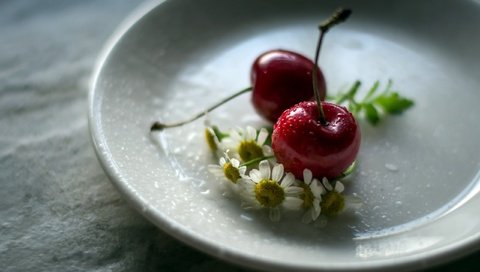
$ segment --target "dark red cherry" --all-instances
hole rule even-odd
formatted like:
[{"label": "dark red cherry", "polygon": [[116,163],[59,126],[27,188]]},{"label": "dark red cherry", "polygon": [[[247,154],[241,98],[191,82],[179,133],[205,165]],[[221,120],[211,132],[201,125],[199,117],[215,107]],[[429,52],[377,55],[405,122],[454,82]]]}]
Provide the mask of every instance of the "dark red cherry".
[{"label": "dark red cherry", "polygon": [[334,178],[340,176],[344,170],[350,166],[354,161],[359,150],[360,142],[360,130],[353,115],[344,107],[327,102],[322,102],[325,120],[326,124],[322,124],[319,120],[319,112],[316,101],[306,101],[298,104],[285,111],[278,120],[274,126],[272,137],[272,148],[278,161],[283,164],[286,171],[291,172],[298,178],[302,178],[304,169],[310,169],[315,177],[321,177]]},{"label": "dark red cherry", "polygon": [[[314,63],[306,57],[300,54],[291,51],[283,50],[271,50],[260,55],[254,62],[251,71],[251,82],[253,87],[252,102],[257,112],[263,117],[271,122],[275,123],[283,111],[300,102],[312,99],[314,93],[312,85],[312,71]],[[317,69],[318,83],[320,98],[323,100],[326,94],[326,86],[324,77],[320,69]]]}]

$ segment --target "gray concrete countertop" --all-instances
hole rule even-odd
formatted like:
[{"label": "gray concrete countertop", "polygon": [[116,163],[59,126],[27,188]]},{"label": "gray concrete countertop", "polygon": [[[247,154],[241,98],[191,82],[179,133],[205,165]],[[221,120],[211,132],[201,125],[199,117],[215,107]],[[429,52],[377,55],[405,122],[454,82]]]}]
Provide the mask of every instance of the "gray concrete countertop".
[{"label": "gray concrete countertop", "polygon": [[[80,1],[44,0],[40,1],[22,0],[0,0],[0,256],[0,271],[245,271],[241,268],[215,259],[185,245],[165,234],[131,208],[111,184],[96,159],[89,137],[87,122],[87,95],[93,67],[103,45],[120,22],[142,2],[138,0],[86,0]],[[478,253],[441,268],[469,271],[480,266]]]}]

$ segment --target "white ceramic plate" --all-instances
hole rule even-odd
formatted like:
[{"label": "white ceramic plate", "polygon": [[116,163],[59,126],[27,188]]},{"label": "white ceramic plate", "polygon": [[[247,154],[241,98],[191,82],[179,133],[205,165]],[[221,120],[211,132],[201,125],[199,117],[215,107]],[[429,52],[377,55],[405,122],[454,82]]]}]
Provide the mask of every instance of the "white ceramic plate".
[{"label": "white ceramic plate", "polygon": [[[138,210],[165,231],[190,245],[223,259],[251,267],[275,270],[373,270],[422,268],[450,260],[480,247],[479,187],[480,151],[480,106],[480,36],[478,32],[480,8],[478,1],[295,1],[272,1],[177,0],[149,4],[129,18],[113,38],[99,63],[90,95],[90,123],[93,140],[99,159],[113,182]],[[415,100],[417,105],[404,115],[390,118],[377,127],[362,124],[363,141],[356,174],[347,185],[348,193],[355,193],[366,202],[360,210],[339,216],[322,229],[304,225],[292,219],[272,224],[264,213],[242,211],[236,198],[223,196],[223,189],[206,170],[207,165],[214,162],[204,142],[202,121],[160,133],[150,134],[149,127],[154,120],[173,121],[182,119],[202,110],[216,101],[248,85],[250,65],[257,55],[269,49],[284,48],[312,56],[317,36],[316,25],[339,5],[352,8],[354,13],[348,22],[332,30],[326,37],[320,61],[331,93],[346,88],[356,79],[363,80],[365,89],[378,79],[385,84],[389,78],[402,94]],[[248,94],[210,114],[211,121],[223,128],[250,124],[256,126],[264,124],[251,107]]]}]

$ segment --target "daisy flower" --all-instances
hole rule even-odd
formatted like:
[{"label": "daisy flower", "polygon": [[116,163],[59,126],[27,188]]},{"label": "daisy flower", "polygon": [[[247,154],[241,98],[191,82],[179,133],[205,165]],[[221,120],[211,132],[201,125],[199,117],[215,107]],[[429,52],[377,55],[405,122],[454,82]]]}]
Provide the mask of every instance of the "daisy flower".
[{"label": "daisy flower", "polygon": [[302,222],[307,224],[311,222],[316,220],[319,216],[321,212],[321,208],[320,204],[322,200],[322,194],[326,194],[326,191],[322,185],[319,180],[313,178],[312,173],[308,168],[303,171],[303,182],[300,182],[300,186],[305,190],[300,196],[303,201],[302,207],[306,211],[302,218]]},{"label": "daisy flower", "polygon": [[320,204],[321,210],[322,215],[329,217],[334,216],[348,209],[359,209],[363,204],[361,199],[355,196],[348,196],[342,194],[344,190],[344,185],[340,181],[336,181],[334,186],[325,178],[323,178],[322,183],[325,189],[326,189],[326,193],[322,196],[322,200]]},{"label": "daisy flower", "polygon": [[240,162],[234,158],[230,158],[226,151],[223,156],[219,160],[219,164],[215,165],[208,165],[208,169],[210,172],[218,177],[225,178],[231,182],[235,184],[245,176],[246,166],[240,166]]},{"label": "daisy flower", "polygon": [[237,157],[243,162],[247,162],[264,157],[273,155],[271,147],[265,144],[266,141],[269,134],[265,128],[261,128],[257,133],[256,129],[248,125],[245,130],[238,128],[236,130],[232,130],[227,138],[223,139],[222,142],[231,150],[237,153],[231,155]]},{"label": "daisy flower", "polygon": [[252,169],[249,174],[249,179],[244,179],[244,188],[243,196],[247,202],[244,206],[246,208],[267,208],[269,211],[269,218],[275,222],[280,220],[280,207],[282,207],[293,210],[301,209],[300,208],[303,202],[299,195],[303,192],[302,188],[294,185],[295,177],[290,173],[284,174],[284,168],[282,164],[276,164],[271,170],[269,160],[262,160],[259,164],[259,169]]},{"label": "daisy flower", "polygon": [[222,148],[221,143],[215,133],[212,127],[206,127],[204,132],[205,138],[206,141],[208,146],[213,153],[218,155],[220,153],[218,152],[222,152]]},{"label": "daisy flower", "polygon": [[209,148],[217,157],[221,157],[225,151],[225,147],[222,142],[221,143],[222,138],[229,136],[228,135],[219,130],[217,126],[211,124],[210,118],[209,117],[208,112],[205,112],[205,116],[204,125],[205,126],[204,135],[206,141]]}]

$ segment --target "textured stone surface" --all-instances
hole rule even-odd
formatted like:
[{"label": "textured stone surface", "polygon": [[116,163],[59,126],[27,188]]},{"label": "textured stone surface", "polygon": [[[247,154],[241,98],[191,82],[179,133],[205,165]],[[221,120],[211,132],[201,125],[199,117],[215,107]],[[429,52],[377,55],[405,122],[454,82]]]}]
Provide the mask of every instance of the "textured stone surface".
[{"label": "textured stone surface", "polygon": [[[212,258],[180,243],[159,230],[136,212],[124,201],[108,180],[96,159],[90,143],[86,117],[88,85],[94,64],[100,50],[108,37],[115,28],[141,1],[131,0],[88,0],[80,1],[44,0],[40,1],[20,0],[0,0],[0,226],[0,271],[243,271],[237,267]],[[466,271],[475,266],[480,255],[476,254],[448,266],[449,269],[463,267]]]}]

